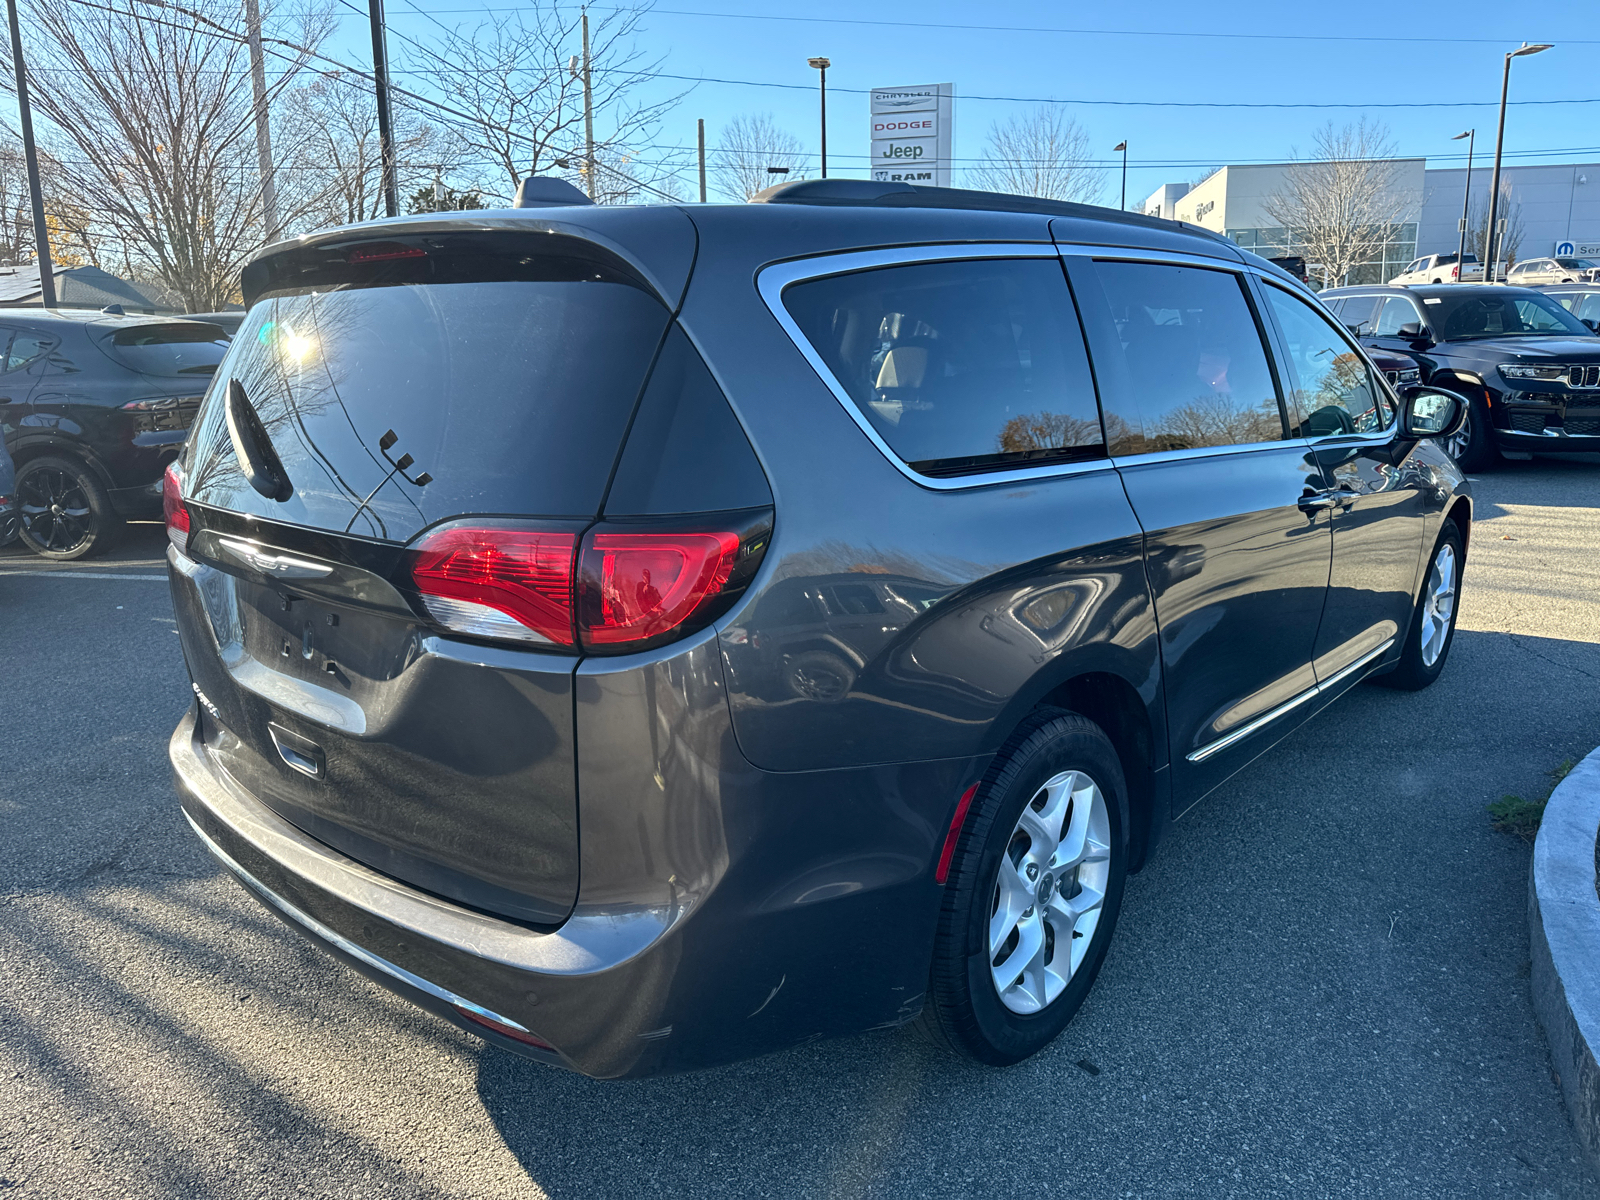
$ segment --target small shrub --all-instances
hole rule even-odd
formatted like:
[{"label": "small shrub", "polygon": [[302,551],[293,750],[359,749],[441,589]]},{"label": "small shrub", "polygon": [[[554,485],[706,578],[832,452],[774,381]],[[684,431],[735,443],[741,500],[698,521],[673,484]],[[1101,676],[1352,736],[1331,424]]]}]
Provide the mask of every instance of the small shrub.
[{"label": "small shrub", "polygon": [[1574,760],[1567,759],[1549,772],[1553,786],[1543,799],[1532,802],[1508,793],[1502,799],[1487,806],[1494,829],[1515,835],[1531,842],[1537,834],[1549,796],[1575,766]]}]

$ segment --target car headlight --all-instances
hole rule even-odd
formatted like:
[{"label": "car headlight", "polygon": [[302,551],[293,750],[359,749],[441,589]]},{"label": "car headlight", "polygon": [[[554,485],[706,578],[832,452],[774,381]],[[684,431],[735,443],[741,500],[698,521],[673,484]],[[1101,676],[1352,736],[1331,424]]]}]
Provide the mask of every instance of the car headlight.
[{"label": "car headlight", "polygon": [[1503,377],[1510,379],[1523,379],[1556,381],[1564,378],[1565,368],[1559,365],[1541,366],[1518,364],[1501,364],[1498,369]]}]

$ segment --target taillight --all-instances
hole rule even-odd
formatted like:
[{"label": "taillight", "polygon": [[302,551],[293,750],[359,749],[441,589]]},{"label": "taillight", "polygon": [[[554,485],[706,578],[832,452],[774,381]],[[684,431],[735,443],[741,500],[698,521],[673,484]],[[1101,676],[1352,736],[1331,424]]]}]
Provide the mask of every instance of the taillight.
[{"label": "taillight", "polygon": [[191,526],[191,517],[182,496],[182,482],[177,462],[172,462],[167,468],[162,481],[162,495],[164,518],[169,541],[181,552],[186,553]]},{"label": "taillight", "polygon": [[1453,280],[1459,280],[1460,276],[1460,266],[1458,265],[1452,267],[1451,275]]},{"label": "taillight", "polygon": [[763,557],[771,527],[770,509],[636,525],[598,524],[578,539],[576,524],[544,525],[520,522],[462,522],[437,528],[422,537],[407,553],[403,583],[417,594],[422,609],[442,627],[468,636],[612,653],[648,648],[702,628],[723,612],[752,579]]},{"label": "taillight", "polygon": [[720,595],[732,574],[740,551],[740,536],[732,531],[684,532],[613,532],[600,529],[585,536],[579,567],[578,589],[581,639],[585,647],[609,647],[655,639],[689,622],[695,614]]},{"label": "taillight", "polygon": [[573,646],[572,585],[577,538],[574,531],[505,524],[461,524],[434,529],[413,547],[409,565],[410,583],[417,591],[427,612],[444,627],[473,636],[566,646]]}]

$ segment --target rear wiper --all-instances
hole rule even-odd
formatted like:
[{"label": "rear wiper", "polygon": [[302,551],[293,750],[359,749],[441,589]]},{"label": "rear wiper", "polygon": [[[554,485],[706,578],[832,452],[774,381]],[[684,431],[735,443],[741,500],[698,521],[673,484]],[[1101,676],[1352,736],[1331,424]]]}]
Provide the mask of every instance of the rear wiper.
[{"label": "rear wiper", "polygon": [[236,379],[230,381],[225,408],[226,421],[232,444],[244,475],[253,488],[264,497],[280,502],[286,501],[293,495],[293,487],[259,416],[249,400],[242,384]]}]

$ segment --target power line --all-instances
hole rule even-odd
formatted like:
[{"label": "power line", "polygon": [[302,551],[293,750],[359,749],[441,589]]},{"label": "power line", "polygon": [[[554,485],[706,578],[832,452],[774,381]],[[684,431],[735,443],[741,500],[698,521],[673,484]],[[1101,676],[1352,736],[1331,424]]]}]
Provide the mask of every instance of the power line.
[{"label": "power line", "polygon": [[[1504,45],[1523,39],[1521,33],[1515,38],[1421,36],[1415,37],[1360,35],[1249,33],[1226,31],[1178,31],[1006,25],[801,16],[680,10],[651,7],[650,16],[676,16],[712,19],[980,32],[1046,34],[1081,36],[1338,43]],[[424,16],[527,11],[518,7],[487,6],[472,8],[417,9]],[[1562,45],[1597,45],[1600,40],[1559,38]],[[634,9],[593,5],[589,8],[598,11],[629,12]]]}]

